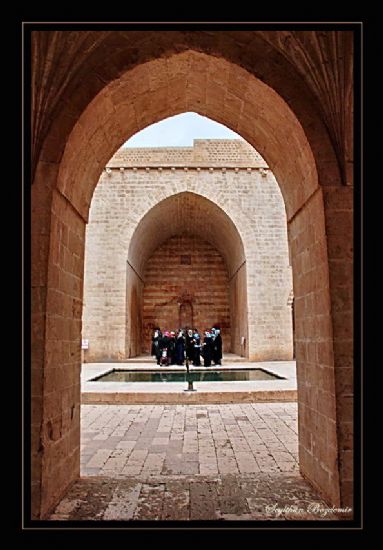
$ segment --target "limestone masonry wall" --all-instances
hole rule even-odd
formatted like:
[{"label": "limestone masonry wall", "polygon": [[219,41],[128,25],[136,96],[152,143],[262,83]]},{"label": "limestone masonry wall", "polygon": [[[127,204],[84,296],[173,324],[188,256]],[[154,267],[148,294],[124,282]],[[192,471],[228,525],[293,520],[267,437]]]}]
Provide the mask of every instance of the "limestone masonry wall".
[{"label": "limestone masonry wall", "polygon": [[[222,295],[214,293],[214,275],[222,286],[224,266],[227,272],[224,331],[231,331],[224,339],[228,350],[259,360],[283,360],[292,358],[293,349],[291,304],[292,278],[289,260],[285,207],[278,184],[262,157],[243,140],[194,140],[194,148],[120,149],[107,165],[94,192],[86,235],[83,328],[83,337],[89,339],[89,348],[85,353],[85,361],[122,360],[146,351],[149,326],[155,320],[148,312],[148,287],[154,292],[152,267],[158,262],[159,246],[169,247],[182,237],[190,248],[211,246],[210,252],[222,261],[221,268],[213,265],[211,272],[205,271],[212,290],[210,307],[211,318],[204,314],[195,290],[192,297],[192,309],[200,323],[195,323],[200,330],[218,320],[223,303]],[[196,270],[201,272],[194,286],[204,285],[202,264],[196,263],[191,251],[182,255],[191,257],[191,265],[179,265],[178,273],[183,285],[176,284],[163,301],[178,301],[190,283],[190,274]],[[173,219],[164,220],[165,198],[191,196],[176,225]],[[149,212],[156,221],[130,258],[129,249],[134,233],[141,221]],[[238,247],[226,226],[225,218],[235,226],[243,246],[243,253],[237,253]],[[173,225],[177,234],[168,235],[164,229]],[[176,250],[174,262],[180,264],[180,252]],[[221,212],[220,217],[213,213],[213,206]],[[183,305],[182,316],[187,315],[187,306]]]},{"label": "limestone masonry wall", "polygon": [[209,243],[197,237],[177,236],[170,239],[155,252],[148,262],[145,274],[145,285],[143,293],[143,347],[145,352],[150,352],[151,339],[153,327],[159,324],[161,329],[175,330],[179,327],[197,327],[202,335],[204,330],[216,324],[220,326],[225,350],[230,349],[230,317],[228,273],[223,259],[219,252]]},{"label": "limestone masonry wall", "polygon": [[257,151],[243,140],[209,140],[195,139],[193,143],[193,147],[139,148],[122,148],[115,154],[107,165],[108,167],[157,166],[169,167],[173,166],[208,167],[222,167],[222,166],[267,168],[266,162]]}]

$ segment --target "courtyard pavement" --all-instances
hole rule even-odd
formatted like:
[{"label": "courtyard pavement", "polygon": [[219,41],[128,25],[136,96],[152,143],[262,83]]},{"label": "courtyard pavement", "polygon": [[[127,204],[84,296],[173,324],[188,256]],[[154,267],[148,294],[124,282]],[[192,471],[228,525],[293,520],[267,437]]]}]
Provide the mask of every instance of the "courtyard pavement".
[{"label": "courtyard pavement", "polygon": [[300,475],[298,468],[297,409],[295,403],[249,403],[244,404],[194,405],[82,405],[81,479],[75,483],[49,518],[55,520],[208,520],[311,519],[319,520],[338,519],[329,507]]}]

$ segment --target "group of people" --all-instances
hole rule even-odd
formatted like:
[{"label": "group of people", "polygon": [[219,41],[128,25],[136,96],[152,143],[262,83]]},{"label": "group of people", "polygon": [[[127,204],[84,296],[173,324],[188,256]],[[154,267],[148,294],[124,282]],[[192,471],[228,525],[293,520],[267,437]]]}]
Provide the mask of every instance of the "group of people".
[{"label": "group of people", "polygon": [[194,366],[201,366],[201,355],[203,358],[205,368],[211,366],[212,362],[216,365],[221,365],[222,357],[222,339],[219,327],[216,326],[211,329],[205,329],[203,342],[197,329],[179,329],[177,332],[173,331],[165,331],[163,334],[158,327],[153,330],[151,355],[156,357],[158,366],[162,364],[161,359],[164,350],[166,350],[167,364],[174,365],[184,365],[186,357]]}]

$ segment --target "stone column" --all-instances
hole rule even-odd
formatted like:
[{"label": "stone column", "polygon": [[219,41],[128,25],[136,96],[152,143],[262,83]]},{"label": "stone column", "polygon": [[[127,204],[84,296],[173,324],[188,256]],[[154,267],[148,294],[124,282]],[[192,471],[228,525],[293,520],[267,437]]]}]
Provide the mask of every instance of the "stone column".
[{"label": "stone column", "polygon": [[353,331],[352,323],[353,297],[353,195],[352,188],[341,186],[326,186],[314,192],[306,203],[288,222],[294,272],[294,281],[298,394],[300,442],[300,471],[335,505],[352,506],[353,494],[352,462],[353,458]]},{"label": "stone column", "polygon": [[41,476],[43,449],[41,442],[41,428],[43,420],[43,390],[45,347],[45,333],[48,261],[50,237],[50,211],[52,195],[48,182],[55,177],[57,170],[55,165],[50,163],[40,163],[36,175],[36,181],[31,190],[31,204],[32,208],[31,227],[31,514],[33,519],[39,518],[40,514],[41,492]]},{"label": "stone column", "polygon": [[294,215],[289,219],[289,233],[293,270],[293,279],[295,303],[295,332],[297,371],[299,421],[299,459],[301,472],[321,493],[330,502],[336,506],[340,504],[337,433],[336,396],[335,388],[330,285],[325,228],[325,218],[323,205],[322,188],[317,188]]},{"label": "stone column", "polygon": [[40,177],[33,187],[33,248],[32,315],[33,346],[32,353],[32,518],[43,518],[59,500],[73,481],[79,477],[80,455],[80,380],[81,358],[81,321],[83,286],[85,221],[68,200],[56,190],[50,195],[46,189],[40,194],[39,189],[44,188]]},{"label": "stone column", "polygon": [[353,396],[354,392],[353,369],[353,188],[348,186],[324,187],[324,201],[328,256],[333,337],[337,423],[338,455],[340,478],[341,506],[352,506],[353,500]]}]

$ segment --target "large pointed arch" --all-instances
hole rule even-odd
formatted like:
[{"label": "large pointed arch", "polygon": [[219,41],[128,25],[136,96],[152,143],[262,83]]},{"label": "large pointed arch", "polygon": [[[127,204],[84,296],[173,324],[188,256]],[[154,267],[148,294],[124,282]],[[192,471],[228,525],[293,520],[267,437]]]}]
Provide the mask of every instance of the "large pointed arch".
[{"label": "large pointed arch", "polygon": [[[294,280],[300,436],[300,463],[302,472],[335,504],[352,502],[352,453],[349,435],[352,427],[352,271],[352,189],[340,185],[349,182],[351,119],[346,108],[353,103],[350,91],[350,33],[337,33],[344,38],[339,60],[347,58],[346,77],[329,92],[324,84],[336,70],[323,59],[321,46],[312,48],[315,54],[307,57],[309,67],[317,69],[315,82],[304,80],[305,62],[297,62],[296,51],[306,50],[304,41],[284,54],[281,31],[275,32],[276,42],[264,33],[246,33],[236,39],[229,33],[171,33],[159,41],[145,33],[85,35],[80,50],[87,53],[79,57],[77,43],[65,55],[66,33],[36,33],[34,43],[34,155],[32,269],[32,308],[34,341],[32,361],[33,487],[33,516],[42,518],[79,474],[80,339],[85,225],[93,192],[105,163],[125,140],[140,129],[167,116],[190,110],[219,121],[238,133],[262,154],[279,181],[286,205]],[[307,34],[305,39],[314,44],[318,37]],[[54,83],[48,91],[45,82]],[[56,69],[61,79],[53,78]]]},{"label": "large pointed arch", "polygon": [[225,260],[230,278],[246,260],[243,241],[237,228],[227,213],[211,200],[195,192],[184,191],[173,195],[159,202],[143,215],[136,228],[131,238],[128,253],[128,260],[141,275],[148,259],[154,251],[159,246],[173,235],[186,234],[195,235],[212,243],[221,253]]},{"label": "large pointed arch", "polygon": [[[227,268],[231,326],[230,337],[230,350],[243,356],[248,353],[248,323],[246,261],[244,243],[236,226],[225,211],[209,199],[193,192],[180,192],[159,202],[144,214],[138,224],[131,238],[128,252],[127,295],[127,350],[133,350],[137,355],[137,345],[131,345],[136,335],[142,331],[141,316],[136,313],[142,310],[142,304],[137,309],[130,304],[133,296],[142,301],[145,268],[150,257],[164,243],[172,237],[182,235],[198,237],[201,242],[207,241],[217,249],[224,259]],[[245,338],[246,344],[241,343],[241,337]]]},{"label": "large pointed arch", "polygon": [[[133,69],[104,88],[87,107],[72,130],[61,161],[57,184],[59,190],[75,207],[83,218],[87,219],[92,195],[102,170],[112,155],[133,134],[153,123],[186,111],[193,111],[225,125],[242,136],[247,141],[265,158],[280,185],[284,199],[288,218],[292,217],[302,204],[318,189],[319,183],[314,157],[305,133],[289,106],[277,93],[262,82],[242,69],[222,59],[218,59],[199,52],[188,51],[157,62],[149,62]],[[150,76],[155,70],[157,78],[153,83]]]}]

